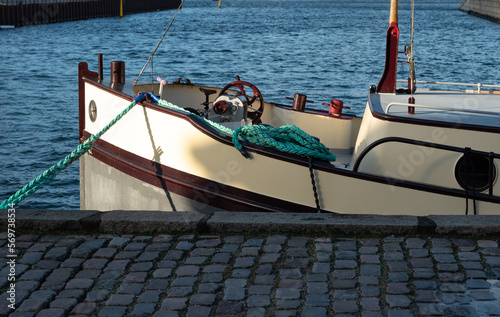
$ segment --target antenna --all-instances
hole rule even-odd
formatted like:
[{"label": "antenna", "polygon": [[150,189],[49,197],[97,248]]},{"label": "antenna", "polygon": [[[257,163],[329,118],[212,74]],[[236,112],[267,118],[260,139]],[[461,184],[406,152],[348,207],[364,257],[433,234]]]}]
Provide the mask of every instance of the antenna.
[{"label": "antenna", "polygon": [[[168,26],[165,31],[162,37],[156,47],[151,54],[148,59],[146,63],[140,72],[138,76],[134,82],[133,83],[134,87],[136,85],[139,79],[142,75],[142,74],[149,63],[151,60],[151,64],[154,55],[162,42],[171,26],[174,21],[177,14],[182,7],[183,4],[185,0],[183,0],[179,6]],[[152,74],[153,72],[153,67],[152,69]]]},{"label": "antenna", "polygon": [[[408,88],[411,94],[408,100],[408,104],[415,104],[415,98],[412,96],[416,89],[416,74],[414,58],[414,0],[411,0],[411,33],[409,54],[407,54],[408,58],[409,71],[408,84]],[[408,114],[415,114],[415,107],[409,105],[408,110]]]},{"label": "antenna", "polygon": [[410,72],[411,86],[408,88],[411,89],[412,95],[416,88],[416,74],[414,58],[414,0],[412,0],[411,5],[411,31],[410,48],[409,63]]}]

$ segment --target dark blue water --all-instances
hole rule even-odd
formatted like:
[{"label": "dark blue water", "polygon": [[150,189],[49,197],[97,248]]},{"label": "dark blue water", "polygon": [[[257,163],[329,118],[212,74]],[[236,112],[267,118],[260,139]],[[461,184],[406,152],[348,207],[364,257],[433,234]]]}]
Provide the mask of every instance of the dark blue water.
[{"label": "dark blue water", "polygon": [[[369,85],[377,83],[383,71],[385,48],[385,35],[388,23],[389,1],[334,0],[222,0],[222,7],[218,9],[216,0],[187,0],[154,59],[154,78],[161,76],[171,81],[179,77],[188,77],[193,83],[222,86],[232,81],[236,75],[255,84],[261,91],[265,100],[286,103],[285,96],[291,97],[296,92],[305,93],[317,106],[333,97],[342,99],[356,114],[362,114]],[[78,144],[77,66],[79,61],[88,61],[91,68],[97,71],[97,53],[104,53],[106,77],[109,81],[107,66],[113,60],[127,61],[127,80],[134,80],[157,44],[175,10],[131,15],[121,18],[107,18],[0,30],[0,96],[4,97],[0,110],[0,202],[5,199],[73,150]],[[500,25],[459,12],[457,0],[417,1],[415,17],[415,55],[418,79],[460,82],[500,83]],[[79,164],[74,163],[49,184],[22,202],[17,208],[79,209]],[[400,1],[401,45],[409,45],[410,1]],[[148,66],[140,82],[150,81],[151,70]],[[400,64],[401,79],[407,70],[405,64]]]}]

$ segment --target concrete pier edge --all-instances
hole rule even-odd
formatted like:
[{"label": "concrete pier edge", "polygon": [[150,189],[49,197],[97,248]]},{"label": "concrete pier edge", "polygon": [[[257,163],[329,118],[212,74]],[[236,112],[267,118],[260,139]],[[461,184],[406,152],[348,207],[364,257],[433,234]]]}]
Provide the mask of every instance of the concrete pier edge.
[{"label": "concrete pier edge", "polygon": [[[127,211],[119,210],[103,212],[88,210],[38,210],[20,209],[15,211],[15,223],[17,232],[73,232],[126,234],[149,233],[205,233],[227,234],[252,232],[257,233],[276,233],[298,235],[443,235],[490,236],[500,234],[500,215],[470,216],[447,216],[436,215],[423,217],[409,216],[359,215],[284,213],[240,212],[218,212],[207,214],[192,211],[178,212],[146,211]],[[0,214],[1,227],[7,230],[8,217],[5,209]]]}]

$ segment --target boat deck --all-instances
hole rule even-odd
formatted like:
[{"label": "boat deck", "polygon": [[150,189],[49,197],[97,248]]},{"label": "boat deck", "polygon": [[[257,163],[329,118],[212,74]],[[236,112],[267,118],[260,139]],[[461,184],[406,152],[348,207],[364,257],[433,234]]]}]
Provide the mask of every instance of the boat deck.
[{"label": "boat deck", "polygon": [[408,101],[410,94],[371,94],[370,99],[373,111],[387,115],[416,119],[436,121],[483,126],[500,127],[500,95],[485,93],[468,93],[453,91],[442,91],[420,89],[412,95],[415,99],[415,114],[408,114]]}]

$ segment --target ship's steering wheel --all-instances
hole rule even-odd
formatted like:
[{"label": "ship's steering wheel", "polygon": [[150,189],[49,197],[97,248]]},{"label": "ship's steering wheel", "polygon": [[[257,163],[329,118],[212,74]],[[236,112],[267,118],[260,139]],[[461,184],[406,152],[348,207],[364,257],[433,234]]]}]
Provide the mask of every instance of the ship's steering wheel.
[{"label": "ship's steering wheel", "polygon": [[[264,107],[264,101],[262,95],[256,86],[248,82],[239,80],[230,83],[223,88],[220,92],[218,96],[225,94],[227,94],[226,91],[232,88],[238,88],[239,92],[236,93],[244,96],[248,98],[245,92],[245,87],[251,88],[253,93],[252,97],[248,101],[248,109],[253,111],[248,111],[248,116],[252,121],[253,126],[258,123],[263,113]],[[258,108],[252,107],[253,103],[258,100]]]}]

